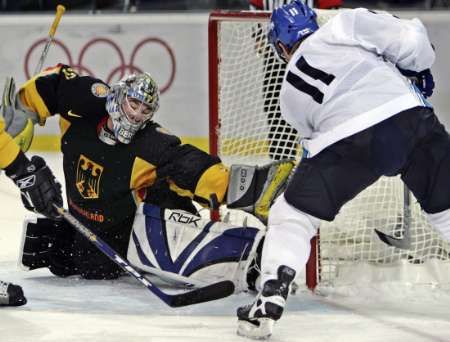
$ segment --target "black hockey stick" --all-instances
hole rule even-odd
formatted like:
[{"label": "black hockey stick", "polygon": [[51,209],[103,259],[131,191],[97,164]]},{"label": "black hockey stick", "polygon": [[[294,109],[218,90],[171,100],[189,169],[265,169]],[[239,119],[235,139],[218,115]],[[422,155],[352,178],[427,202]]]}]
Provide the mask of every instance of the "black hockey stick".
[{"label": "black hockey stick", "polygon": [[375,230],[376,234],[378,235],[379,239],[388,245],[394,247],[401,249],[411,249],[411,235],[410,231],[411,221],[410,193],[410,192],[406,185],[404,185],[404,196],[403,219],[403,238],[397,238],[386,234],[376,229]]},{"label": "black hockey stick", "polygon": [[228,280],[219,282],[187,292],[176,294],[168,294],[164,292],[145,277],[116,252],[105,242],[75,218],[66,210],[54,205],[58,212],[63,218],[75,228],[108,257],[124,270],[145,286],[149,290],[164,302],[171,307],[179,307],[206,302],[223,298],[231,295],[234,291],[234,286],[233,282]]}]

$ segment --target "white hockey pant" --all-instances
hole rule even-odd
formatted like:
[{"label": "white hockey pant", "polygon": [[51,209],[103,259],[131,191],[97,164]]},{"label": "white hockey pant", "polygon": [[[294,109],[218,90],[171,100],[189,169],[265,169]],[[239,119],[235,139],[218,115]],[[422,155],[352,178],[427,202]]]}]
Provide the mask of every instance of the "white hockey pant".
[{"label": "white hockey pant", "polygon": [[268,280],[277,278],[278,266],[285,265],[295,270],[297,275],[301,272],[309,259],[311,247],[310,240],[316,235],[320,222],[320,220],[299,210],[288,204],[283,195],[280,195],[271,208],[269,213],[268,230],[265,238],[262,255],[261,266],[261,284],[263,284]]}]

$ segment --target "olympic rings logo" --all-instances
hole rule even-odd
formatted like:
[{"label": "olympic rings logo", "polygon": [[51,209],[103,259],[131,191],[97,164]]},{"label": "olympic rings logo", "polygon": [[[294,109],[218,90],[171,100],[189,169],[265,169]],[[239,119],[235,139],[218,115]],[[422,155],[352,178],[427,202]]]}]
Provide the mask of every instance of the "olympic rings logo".
[{"label": "olympic rings logo", "polygon": [[[60,48],[67,58],[67,63],[80,74],[94,76],[94,72],[85,65],[84,61],[87,51],[97,44],[107,44],[115,51],[119,59],[119,65],[113,68],[109,73],[105,80],[109,85],[113,79],[120,79],[129,73],[139,73],[145,71],[136,65],[136,57],[138,53],[144,46],[154,44],[162,48],[169,57],[170,65],[170,72],[167,80],[160,85],[160,92],[163,93],[170,88],[174,80],[176,72],[176,61],[175,56],[170,46],[164,41],[158,38],[152,37],[145,38],[135,45],[131,53],[129,62],[127,64],[124,54],[118,45],[113,41],[107,38],[99,37],[89,41],[82,47],[77,61],[75,62],[70,51],[64,43],[57,39],[54,40],[54,44]],[[28,80],[32,75],[30,71],[31,56],[35,50],[41,51],[46,42],[46,38],[42,38],[31,45],[25,56],[24,65],[25,76]]]}]

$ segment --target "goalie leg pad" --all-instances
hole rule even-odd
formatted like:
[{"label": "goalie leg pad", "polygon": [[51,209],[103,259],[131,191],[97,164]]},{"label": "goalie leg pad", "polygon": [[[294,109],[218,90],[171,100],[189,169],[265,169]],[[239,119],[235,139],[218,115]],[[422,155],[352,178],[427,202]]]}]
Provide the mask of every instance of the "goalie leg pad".
[{"label": "goalie leg pad", "polygon": [[265,228],[253,227],[241,227],[227,223],[210,221],[184,211],[164,209],[150,204],[143,204],[137,211],[129,244],[127,259],[136,267],[142,270],[155,275],[170,283],[179,285],[190,284],[196,286],[203,286],[221,280],[230,280],[234,282],[236,291],[247,289],[247,273],[253,270],[253,263],[258,245],[265,232]]},{"label": "goalie leg pad", "polygon": [[293,160],[283,160],[274,162],[261,167],[237,164],[232,165],[230,171],[230,177],[227,195],[227,206],[230,208],[238,208],[253,214],[264,222],[267,222],[268,212],[271,205],[278,196],[283,192],[286,187],[288,178],[295,164]]},{"label": "goalie leg pad", "polygon": [[22,248],[19,254],[19,263],[22,268],[26,270],[32,270],[47,267],[55,275],[64,277],[77,273],[73,265],[72,258],[74,252],[72,247],[73,243],[73,229],[63,221],[58,221],[46,218],[40,218],[35,217],[24,220],[23,227]]},{"label": "goalie leg pad", "polygon": [[55,239],[55,221],[50,219],[36,218],[29,218],[24,221],[23,226],[23,240],[20,263],[26,270],[32,270],[49,266],[49,253]]}]

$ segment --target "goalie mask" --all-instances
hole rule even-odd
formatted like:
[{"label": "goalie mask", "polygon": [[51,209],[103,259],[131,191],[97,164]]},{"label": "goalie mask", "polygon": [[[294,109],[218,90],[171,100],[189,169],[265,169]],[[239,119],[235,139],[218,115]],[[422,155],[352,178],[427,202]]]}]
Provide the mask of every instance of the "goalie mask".
[{"label": "goalie mask", "polygon": [[116,139],[122,143],[128,144],[134,136],[138,130],[142,129],[152,119],[154,114],[159,109],[159,92],[157,84],[148,73],[142,73],[140,74],[132,74],[124,78],[112,86],[110,92],[107,97],[106,108],[113,122],[113,132]]}]

